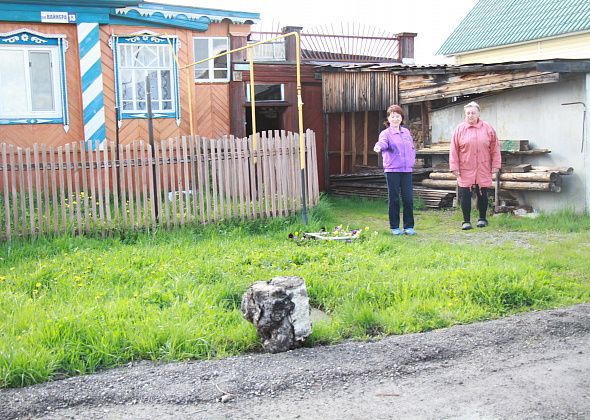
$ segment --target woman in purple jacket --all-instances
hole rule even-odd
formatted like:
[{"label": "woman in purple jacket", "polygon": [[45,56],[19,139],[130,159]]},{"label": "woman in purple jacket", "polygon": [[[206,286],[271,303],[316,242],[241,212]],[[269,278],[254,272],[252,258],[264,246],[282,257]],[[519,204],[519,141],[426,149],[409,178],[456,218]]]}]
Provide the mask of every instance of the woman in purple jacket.
[{"label": "woman in purple jacket", "polygon": [[[387,110],[387,119],[384,124],[387,128],[380,133],[378,142],[374,145],[374,151],[382,154],[384,171],[388,188],[389,221],[392,234],[397,235],[404,233],[408,235],[415,235],[413,211],[413,197],[412,172],[416,156],[413,139],[409,130],[401,125],[404,118],[404,111],[399,105],[391,105]],[[403,233],[400,229],[400,189],[403,206]]]}]

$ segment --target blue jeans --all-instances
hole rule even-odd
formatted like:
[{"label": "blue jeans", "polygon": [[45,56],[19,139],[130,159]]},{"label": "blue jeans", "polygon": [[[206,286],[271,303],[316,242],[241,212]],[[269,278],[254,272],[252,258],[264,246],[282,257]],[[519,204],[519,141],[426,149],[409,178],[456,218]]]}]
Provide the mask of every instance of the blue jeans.
[{"label": "blue jeans", "polygon": [[401,200],[403,204],[403,229],[414,228],[413,205],[413,197],[412,172],[386,172],[385,176],[388,188],[388,198],[389,216],[390,228],[395,229],[400,227],[400,189],[401,191]]}]

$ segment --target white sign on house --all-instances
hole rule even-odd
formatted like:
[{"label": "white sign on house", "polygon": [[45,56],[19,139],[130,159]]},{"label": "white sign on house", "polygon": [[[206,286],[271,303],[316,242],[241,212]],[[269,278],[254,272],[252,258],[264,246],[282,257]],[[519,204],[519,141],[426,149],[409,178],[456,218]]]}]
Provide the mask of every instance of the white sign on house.
[{"label": "white sign on house", "polygon": [[[41,22],[46,23],[68,23],[72,22],[68,12],[52,11],[41,11]],[[75,22],[75,14],[73,19]]]}]

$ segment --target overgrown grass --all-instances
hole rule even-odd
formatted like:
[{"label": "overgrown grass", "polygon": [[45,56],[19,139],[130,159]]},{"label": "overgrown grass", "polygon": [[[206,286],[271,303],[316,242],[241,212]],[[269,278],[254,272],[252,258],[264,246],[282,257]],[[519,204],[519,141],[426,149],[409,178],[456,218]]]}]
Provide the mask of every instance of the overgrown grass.
[{"label": "overgrown grass", "polygon": [[[62,237],[2,244],[0,253],[0,387],[22,386],[71,375],[88,373],[139,359],[168,361],[220,357],[258,350],[259,346],[254,327],[242,319],[239,308],[242,295],[251,283],[281,275],[301,275],[306,281],[312,305],[330,316],[316,323],[309,344],[334,343],[348,338],[359,339],[420,331],[503,316],[520,311],[561,306],[590,300],[590,218],[566,212],[534,219],[495,216],[486,230],[459,231],[460,215],[452,211],[416,211],[417,237],[393,237],[388,234],[387,206],[384,201],[323,199],[319,206],[310,210],[308,227],[295,218],[205,226],[171,232],[134,233],[104,240]],[[340,225],[364,229],[362,238],[351,243],[327,241],[294,242],[287,238],[290,232],[334,227]],[[509,238],[524,231],[541,234],[530,236],[526,246]],[[503,240],[497,242],[481,239],[490,233]]]}]

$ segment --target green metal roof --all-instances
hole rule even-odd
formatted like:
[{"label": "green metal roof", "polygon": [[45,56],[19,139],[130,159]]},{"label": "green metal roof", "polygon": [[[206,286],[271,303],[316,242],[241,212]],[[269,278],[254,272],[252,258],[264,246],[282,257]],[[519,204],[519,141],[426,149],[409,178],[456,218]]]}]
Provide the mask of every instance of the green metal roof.
[{"label": "green metal roof", "polygon": [[480,0],[473,8],[441,46],[436,54],[452,55],[463,52],[472,51],[530,41],[567,34],[586,31],[590,31],[590,0]]}]

